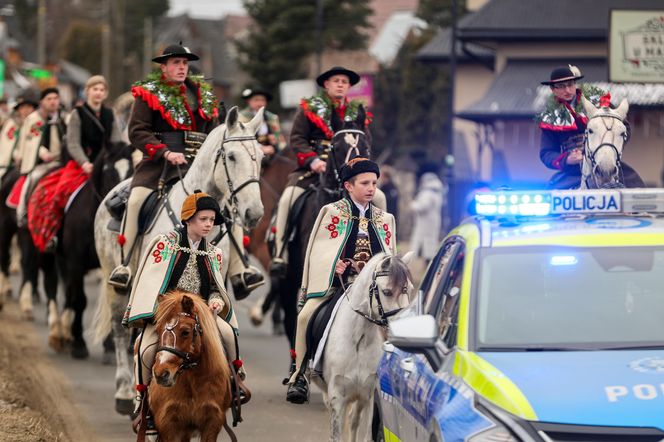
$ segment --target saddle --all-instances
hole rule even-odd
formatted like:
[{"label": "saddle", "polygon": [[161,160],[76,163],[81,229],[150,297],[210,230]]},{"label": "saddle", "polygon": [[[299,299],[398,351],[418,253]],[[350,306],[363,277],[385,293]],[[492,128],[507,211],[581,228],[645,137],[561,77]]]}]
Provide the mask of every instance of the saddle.
[{"label": "saddle", "polygon": [[[322,377],[322,373],[316,371],[316,366],[322,365],[322,357],[323,351],[327,338],[327,332],[330,322],[334,319],[333,314],[336,306],[344,293],[344,289],[335,287],[333,294],[320,305],[318,309],[314,312],[307,328],[306,338],[307,346],[307,353],[305,356],[304,361],[314,360],[316,363],[312,370],[318,375]],[[308,364],[303,363],[301,370],[305,370]],[[320,354],[320,359],[314,358]]]},{"label": "saddle", "polygon": [[283,235],[284,245],[292,242],[296,235],[297,227],[306,203],[307,199],[311,194],[317,192],[314,187],[308,187],[293,203],[289,212],[287,220],[286,229]]},{"label": "saddle", "polygon": [[[109,230],[117,233],[121,232],[122,221],[126,208],[130,192],[130,183],[127,183],[116,191],[106,200],[105,204],[112,217],[108,225]],[[146,199],[142,204],[139,216],[138,234],[141,235],[148,231],[160,210],[160,201],[158,191],[154,190]],[[177,179],[164,186],[164,195],[168,195],[172,187],[178,181]]]}]

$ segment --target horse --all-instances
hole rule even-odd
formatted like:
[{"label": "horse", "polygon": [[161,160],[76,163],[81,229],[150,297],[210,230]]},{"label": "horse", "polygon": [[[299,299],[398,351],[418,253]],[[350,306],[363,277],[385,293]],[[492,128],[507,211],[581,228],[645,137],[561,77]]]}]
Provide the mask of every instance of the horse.
[{"label": "horse", "polygon": [[372,258],[337,303],[336,312],[329,325],[327,339],[323,350],[316,351],[324,357],[319,364],[323,369],[313,373],[312,380],[322,390],[324,401],[330,413],[330,441],[340,441],[372,440],[371,433],[376,368],[382,354],[382,345],[385,340],[390,318],[408,305],[413,288],[407,265],[415,255],[411,251],[402,258],[381,253]]},{"label": "horse", "polygon": [[2,178],[0,185],[0,310],[2,310],[6,296],[11,298],[12,292],[12,288],[9,278],[11,259],[12,240],[17,233],[18,229],[16,218],[15,210],[7,206],[5,202],[16,182],[20,176],[18,169],[14,167],[8,170]]},{"label": "horse", "polygon": [[[84,288],[84,276],[90,271],[99,267],[99,262],[94,245],[94,216],[102,200],[114,186],[133,174],[132,156],[133,148],[125,143],[117,143],[109,149],[105,149],[97,156],[91,177],[71,201],[62,221],[56,256],[60,276],[64,283],[65,295],[65,306],[59,318],[55,299],[49,299],[49,345],[57,350],[70,347],[72,357],[79,359],[87,358],[89,354],[83,334],[83,314],[87,304],[87,298]],[[105,360],[110,360],[112,353],[112,342],[108,336],[104,342]]]},{"label": "horse", "polygon": [[[214,318],[205,301],[198,295],[180,291],[173,291],[160,296],[155,318],[156,333],[160,338],[153,368],[153,376],[148,387],[148,399],[161,442],[190,440],[194,432],[199,432],[201,442],[215,442],[223,426],[229,430],[226,420],[226,411],[231,407],[231,373]],[[135,352],[139,351],[136,343]]]},{"label": "horse", "polygon": [[[280,300],[284,313],[284,328],[292,350],[295,348],[295,333],[297,321],[297,300],[300,292],[306,251],[310,235],[319,212],[324,205],[339,200],[342,196],[343,187],[340,181],[340,169],[349,159],[351,153],[364,157],[369,158],[371,153],[368,136],[365,131],[366,125],[366,114],[363,107],[359,108],[357,118],[352,121],[342,121],[336,112],[332,112],[331,126],[334,133],[331,142],[326,162],[326,171],[321,177],[321,184],[308,194],[302,195],[305,199],[304,205],[295,225],[295,233],[291,242],[287,243],[289,262],[285,278],[281,281]],[[294,361],[292,353],[290,358]]]},{"label": "horse", "polygon": [[597,108],[582,95],[581,102],[588,120],[585,136],[584,154],[581,170],[581,178],[580,189],[594,188],[645,187],[645,183],[633,169],[622,162],[622,156],[625,145],[628,139],[628,132],[625,121],[629,106],[625,98],[616,109],[611,109],[608,105]]},{"label": "horse", "polygon": [[[236,106],[229,111],[224,124],[217,127],[208,135],[183,179],[172,187],[168,196],[168,204],[173,208],[180,208],[188,193],[198,189],[207,193],[220,202],[220,207],[231,206],[234,213],[234,220],[250,227],[255,226],[263,215],[259,184],[260,166],[263,155],[255,136],[263,117],[263,110],[259,111],[250,122],[245,124],[238,121],[238,110]],[[112,269],[121,261],[120,248],[117,244],[118,233],[107,228],[112,217],[106,205],[107,195],[96,213],[94,225],[96,251],[99,258],[103,281],[100,296],[94,320],[96,341],[102,341],[111,330],[115,346],[116,366],[116,411],[121,414],[130,414],[133,410],[134,387],[132,379],[132,363],[126,350],[130,347],[128,334],[121,324],[128,298],[126,292],[118,292],[107,282]],[[166,210],[160,210],[147,235],[155,235],[165,233],[173,229],[174,223]],[[149,241],[143,241],[138,244],[130,264],[135,271],[139,259],[145,252]],[[228,235],[224,235],[219,244],[225,256],[229,256],[229,244]],[[129,184],[126,180],[108,194],[113,195],[117,190]],[[221,274],[226,275],[228,267],[225,259]],[[211,233],[211,238],[218,234],[218,229]]]}]

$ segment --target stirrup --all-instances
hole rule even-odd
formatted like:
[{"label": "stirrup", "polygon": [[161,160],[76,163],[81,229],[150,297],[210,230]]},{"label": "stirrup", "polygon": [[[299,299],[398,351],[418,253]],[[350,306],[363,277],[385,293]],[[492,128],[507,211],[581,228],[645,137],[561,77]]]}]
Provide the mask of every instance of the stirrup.
[{"label": "stirrup", "polygon": [[309,383],[305,376],[301,374],[299,374],[293,383],[289,384],[286,398],[288,402],[295,404],[303,404],[309,402]]},{"label": "stirrup", "polygon": [[287,262],[283,259],[279,257],[272,258],[269,271],[271,276],[276,276],[274,277],[282,278],[286,276],[287,270]]},{"label": "stirrup", "polygon": [[236,299],[239,300],[245,299],[253,290],[265,284],[265,279],[262,273],[257,268],[250,266],[242,270],[241,274],[233,275],[231,278],[231,283],[233,287],[233,291]]},{"label": "stirrup", "polygon": [[109,277],[108,283],[115,288],[120,289],[126,291],[129,287],[131,281],[132,275],[131,269],[127,266],[121,264],[114,268]]}]

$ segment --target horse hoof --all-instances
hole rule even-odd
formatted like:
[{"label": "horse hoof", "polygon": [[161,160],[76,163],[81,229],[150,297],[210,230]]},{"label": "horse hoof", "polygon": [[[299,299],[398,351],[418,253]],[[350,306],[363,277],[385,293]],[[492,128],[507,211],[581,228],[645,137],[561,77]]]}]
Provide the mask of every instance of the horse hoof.
[{"label": "horse hoof", "polygon": [[134,410],[134,400],[128,399],[115,399],[115,408],[116,412],[122,415],[131,415]]},{"label": "horse hoof", "polygon": [[250,310],[249,316],[252,324],[257,327],[261,325],[263,321],[262,307],[258,304],[255,304]]},{"label": "horse hoof", "polygon": [[61,337],[57,336],[49,336],[48,341],[48,345],[55,351],[59,353],[63,352],[65,347],[64,343]]},{"label": "horse hoof", "polygon": [[89,356],[89,352],[85,343],[86,342],[74,342],[71,351],[71,356],[75,359],[87,359]]}]

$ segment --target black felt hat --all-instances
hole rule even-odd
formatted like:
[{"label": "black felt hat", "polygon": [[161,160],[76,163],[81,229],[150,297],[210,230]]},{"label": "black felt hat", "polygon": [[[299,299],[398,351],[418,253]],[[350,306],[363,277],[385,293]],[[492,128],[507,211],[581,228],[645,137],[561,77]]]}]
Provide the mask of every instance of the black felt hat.
[{"label": "black felt hat", "polygon": [[268,100],[266,101],[271,101],[273,97],[268,91],[261,87],[253,87],[251,88],[247,88],[242,91],[242,98],[246,100],[247,100],[254,96],[259,95],[263,95]]},{"label": "black felt hat", "polygon": [[23,105],[30,105],[36,108],[39,106],[39,101],[35,95],[32,91],[26,91],[18,97],[15,104],[13,109],[16,110]]},{"label": "black felt hat", "polygon": [[549,81],[542,81],[541,84],[550,86],[554,84],[564,82],[571,81],[575,81],[584,78],[580,71],[576,66],[569,65],[566,67],[560,67],[556,68],[551,72]]},{"label": "black felt hat", "polygon": [[366,158],[356,157],[343,166],[341,170],[341,179],[343,183],[358,175],[362,173],[370,172],[375,173],[380,178],[380,170],[378,164]]},{"label": "black felt hat", "polygon": [[179,57],[185,58],[191,61],[199,60],[199,56],[193,53],[187,47],[180,45],[174,44],[166,47],[163,51],[162,55],[156,57],[152,59],[153,62],[158,63],[165,63],[168,58]]},{"label": "black felt hat", "polygon": [[335,75],[346,75],[349,79],[351,86],[357,84],[360,80],[360,76],[355,72],[351,70],[347,69],[343,67],[336,66],[321,74],[317,77],[316,82],[320,87],[324,87],[324,82],[331,77]]}]

